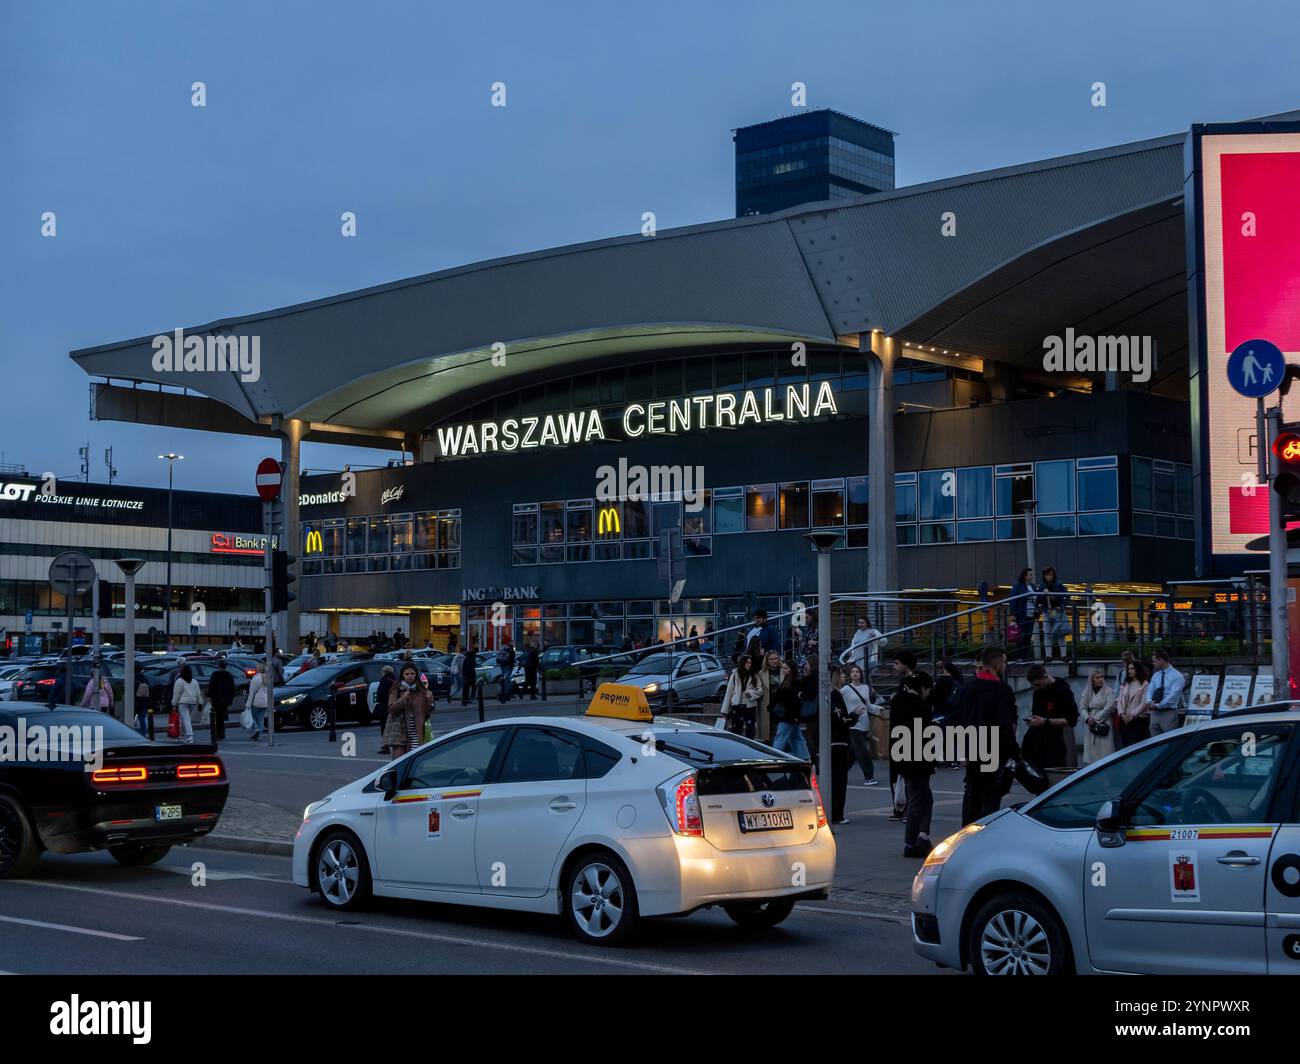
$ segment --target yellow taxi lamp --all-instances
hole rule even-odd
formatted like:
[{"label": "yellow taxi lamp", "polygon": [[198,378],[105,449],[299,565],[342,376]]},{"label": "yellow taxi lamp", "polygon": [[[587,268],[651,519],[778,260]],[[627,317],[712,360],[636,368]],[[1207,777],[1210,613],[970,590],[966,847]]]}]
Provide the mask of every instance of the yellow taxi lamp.
[{"label": "yellow taxi lamp", "polygon": [[653,716],[642,688],[633,685],[610,683],[603,683],[599,687],[592,699],[586,712],[586,716],[611,718],[647,722],[653,721]]}]

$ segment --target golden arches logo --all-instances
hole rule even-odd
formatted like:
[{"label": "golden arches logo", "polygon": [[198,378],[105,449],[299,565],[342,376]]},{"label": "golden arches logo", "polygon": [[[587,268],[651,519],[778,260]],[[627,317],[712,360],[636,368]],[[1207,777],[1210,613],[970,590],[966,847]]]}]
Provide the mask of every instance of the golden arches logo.
[{"label": "golden arches logo", "polygon": [[323,542],[322,533],[318,530],[309,530],[306,535],[304,547],[304,554],[323,553]]},{"label": "golden arches logo", "polygon": [[608,506],[601,509],[598,518],[598,535],[621,534],[621,523],[618,508],[614,506]]}]

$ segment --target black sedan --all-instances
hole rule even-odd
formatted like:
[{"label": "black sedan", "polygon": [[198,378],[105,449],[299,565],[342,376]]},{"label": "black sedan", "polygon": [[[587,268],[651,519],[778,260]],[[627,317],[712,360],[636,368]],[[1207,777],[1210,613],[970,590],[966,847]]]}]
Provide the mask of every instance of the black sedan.
[{"label": "black sedan", "polygon": [[282,685],[277,685],[274,690],[275,714],[275,725],[277,729],[288,723],[295,723],[314,730],[322,730],[328,727],[330,707],[334,702],[337,690],[364,677],[363,661],[348,661],[328,663],[300,671]]},{"label": "black sedan", "polygon": [[14,740],[13,756],[0,760],[0,878],[30,873],[42,852],[72,853],[106,849],[124,866],[156,863],[174,846],[207,835],[215,828],[228,796],[228,777],[214,746],[202,744],[181,745],[152,742],[107,714],[65,706],[50,708],[10,703],[0,706],[0,725]]}]

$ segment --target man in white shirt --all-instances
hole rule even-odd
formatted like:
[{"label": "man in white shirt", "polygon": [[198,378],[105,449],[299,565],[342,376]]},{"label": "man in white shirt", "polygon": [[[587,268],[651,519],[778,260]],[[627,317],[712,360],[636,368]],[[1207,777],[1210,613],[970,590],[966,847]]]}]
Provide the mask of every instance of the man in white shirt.
[{"label": "man in white shirt", "polygon": [[1159,647],[1153,654],[1153,672],[1145,693],[1145,707],[1149,715],[1151,736],[1171,731],[1178,727],[1178,714],[1185,682],[1183,675],[1171,665],[1170,651]]},{"label": "man in white shirt", "polygon": [[857,619],[857,628],[850,644],[850,664],[855,664],[862,668],[865,676],[869,676],[872,670],[879,664],[879,644],[882,634],[870,624],[864,616]]}]

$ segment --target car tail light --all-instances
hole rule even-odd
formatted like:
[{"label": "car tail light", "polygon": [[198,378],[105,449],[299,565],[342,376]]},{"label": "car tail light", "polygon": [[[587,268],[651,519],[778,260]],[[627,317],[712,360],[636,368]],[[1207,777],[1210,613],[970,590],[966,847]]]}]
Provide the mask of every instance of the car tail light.
[{"label": "car tail light", "polygon": [[176,776],[178,780],[215,779],[221,777],[221,765],[216,762],[206,762],[202,763],[190,763],[177,765]]},{"label": "car tail light", "polygon": [[247,678],[251,678],[256,675],[256,669],[245,669],[245,674]]},{"label": "car tail light", "polygon": [[703,836],[702,821],[695,774],[690,773],[675,780],[671,780],[657,788],[657,793],[674,832],[681,835],[699,837]]},{"label": "car tail light", "polygon": [[44,686],[53,685],[57,680],[52,677],[35,681],[37,685]]},{"label": "car tail light", "polygon": [[102,785],[111,784],[142,783],[148,780],[148,768],[142,765],[128,766],[130,765],[99,769],[91,773],[92,782]]},{"label": "car tail light", "polygon": [[827,822],[821,793],[817,778],[816,773],[812,771],[811,776],[811,785],[816,801],[818,824],[818,828],[826,826]]}]

